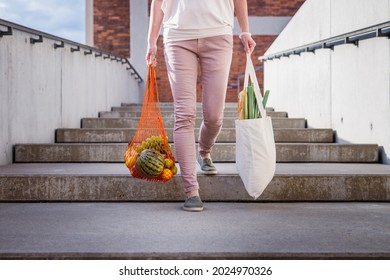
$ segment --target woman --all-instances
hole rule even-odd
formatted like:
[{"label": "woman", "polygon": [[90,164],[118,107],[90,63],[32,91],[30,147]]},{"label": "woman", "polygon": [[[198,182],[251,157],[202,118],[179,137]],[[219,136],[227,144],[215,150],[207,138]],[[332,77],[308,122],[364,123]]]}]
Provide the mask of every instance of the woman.
[{"label": "woman", "polygon": [[[203,211],[203,203],[199,195],[199,187],[196,171],[196,160],[201,167],[202,172],[208,175],[215,175],[217,171],[210,157],[210,153],[222,126],[224,107],[228,78],[232,58],[234,13],[235,13],[242,32],[239,36],[244,46],[246,52],[252,52],[256,44],[249,33],[247,6],[247,0],[152,0],[151,13],[148,37],[148,47],[146,59],[149,64],[156,65],[157,42],[162,23],[164,28],[164,55],[173,96],[175,116],[174,137],[176,156],[179,163],[186,197],[183,209],[187,211]],[[201,70],[203,121],[200,128],[198,143],[198,154],[196,154],[195,139],[194,133],[196,116],[196,95],[198,62]]]}]

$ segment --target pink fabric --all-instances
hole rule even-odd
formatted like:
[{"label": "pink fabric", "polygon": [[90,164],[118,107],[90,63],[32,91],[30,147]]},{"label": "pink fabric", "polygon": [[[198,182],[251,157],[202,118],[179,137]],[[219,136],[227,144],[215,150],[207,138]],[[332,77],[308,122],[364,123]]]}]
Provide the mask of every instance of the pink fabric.
[{"label": "pink fabric", "polygon": [[169,42],[165,44],[165,59],[174,101],[175,116],[174,139],[176,154],[176,158],[179,163],[184,185],[184,190],[186,193],[195,191],[199,189],[196,171],[196,153],[195,140],[196,100],[197,78],[198,62],[200,66],[202,87],[202,99],[203,121],[200,128],[199,139],[199,151],[202,156],[208,156],[222,127],[224,107],[225,102],[228,78],[232,57],[233,40],[231,35],[222,35],[220,36],[210,37],[191,40]]}]

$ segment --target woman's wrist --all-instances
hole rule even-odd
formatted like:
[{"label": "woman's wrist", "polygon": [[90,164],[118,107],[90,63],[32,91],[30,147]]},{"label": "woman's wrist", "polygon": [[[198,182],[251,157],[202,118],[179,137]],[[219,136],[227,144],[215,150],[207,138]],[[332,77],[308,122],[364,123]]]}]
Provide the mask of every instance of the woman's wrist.
[{"label": "woman's wrist", "polygon": [[153,47],[157,46],[157,40],[150,39],[149,41],[148,39],[148,47]]},{"label": "woman's wrist", "polygon": [[242,39],[242,36],[250,36],[250,38],[252,34],[249,32],[242,32],[239,34],[239,38]]}]

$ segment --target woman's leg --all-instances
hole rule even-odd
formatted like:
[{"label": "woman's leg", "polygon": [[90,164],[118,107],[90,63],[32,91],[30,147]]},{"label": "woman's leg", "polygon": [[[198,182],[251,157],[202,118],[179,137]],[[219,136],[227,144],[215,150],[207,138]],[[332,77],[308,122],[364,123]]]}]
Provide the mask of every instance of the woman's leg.
[{"label": "woman's leg", "polygon": [[197,78],[198,58],[196,53],[197,45],[197,40],[187,40],[185,41],[173,42],[165,44],[165,59],[170,83],[174,100],[175,117],[174,138],[176,157],[179,163],[184,185],[184,190],[188,197],[198,195],[199,183],[198,185],[196,170],[196,156],[195,137],[194,133],[196,117],[196,98]]},{"label": "woman's leg", "polygon": [[231,35],[224,35],[200,39],[199,52],[202,82],[202,95],[203,121],[200,128],[199,139],[199,152],[202,157],[209,157],[212,148],[220,131],[222,126],[228,79],[232,59],[233,39]]}]

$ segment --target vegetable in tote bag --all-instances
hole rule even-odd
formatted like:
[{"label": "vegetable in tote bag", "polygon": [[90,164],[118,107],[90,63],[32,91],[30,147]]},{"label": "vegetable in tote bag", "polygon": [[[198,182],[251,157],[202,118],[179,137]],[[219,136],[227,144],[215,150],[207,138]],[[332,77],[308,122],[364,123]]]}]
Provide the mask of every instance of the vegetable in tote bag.
[{"label": "vegetable in tote bag", "polygon": [[272,179],[275,173],[276,163],[276,151],[272,123],[271,118],[267,115],[263,105],[263,101],[257,79],[253,64],[251,60],[250,54],[247,54],[247,58],[244,85],[244,90],[248,90],[249,77],[253,84],[253,91],[255,95],[257,103],[257,107],[260,113],[260,117],[251,119],[239,119],[235,121],[236,133],[236,166],[239,174],[249,195],[256,200],[263,192]]}]

